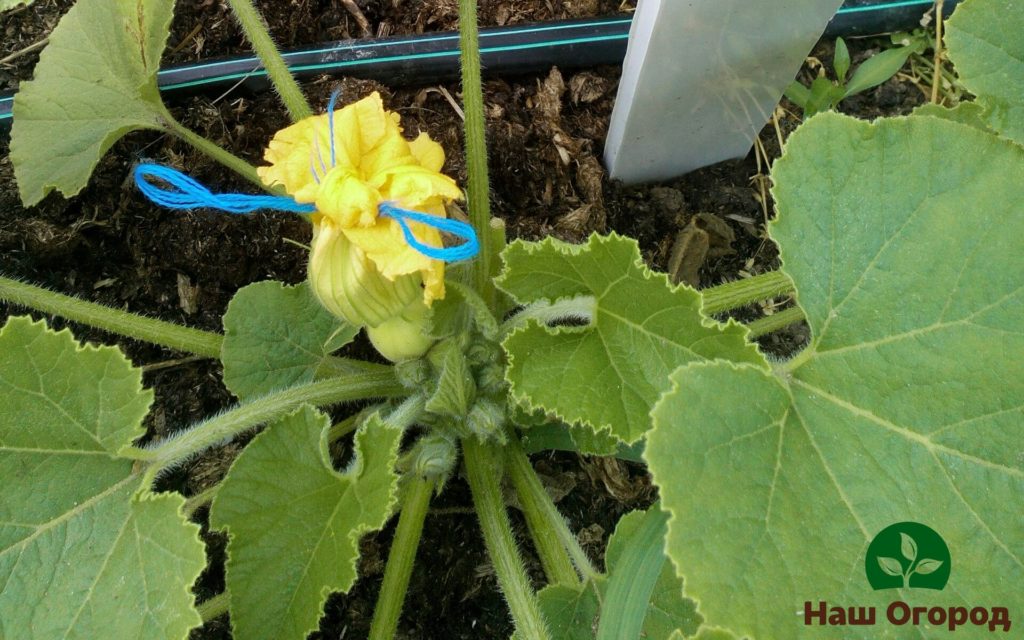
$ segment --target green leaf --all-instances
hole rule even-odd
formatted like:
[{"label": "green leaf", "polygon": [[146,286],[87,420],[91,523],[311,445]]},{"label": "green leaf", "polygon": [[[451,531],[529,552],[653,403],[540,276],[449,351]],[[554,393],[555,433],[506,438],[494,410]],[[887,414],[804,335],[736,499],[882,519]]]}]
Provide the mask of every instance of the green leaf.
[{"label": "green leaf", "polygon": [[837,79],[840,84],[845,84],[846,77],[851,65],[851,60],[848,48],[842,37],[836,39],[833,63],[833,67],[836,74]]},{"label": "green leaf", "polygon": [[457,418],[464,418],[473,402],[476,391],[475,383],[465,356],[455,342],[451,340],[436,346],[430,357],[437,360],[439,371],[436,390],[425,402],[425,409],[432,413]]},{"label": "green leaf", "polygon": [[798,81],[794,81],[789,85],[785,91],[785,97],[802,109],[806,110],[806,108],[811,96],[810,90]]},{"label": "green leaf", "polygon": [[0,432],[7,446],[48,455],[60,455],[66,452],[77,457],[88,454],[109,457],[145,433],[141,423],[152,401],[153,391],[142,389],[141,370],[133,367],[116,347],[81,346],[68,330],[57,332],[48,329],[43,321],[33,322],[29,317],[12,317],[0,332],[0,418],[3,422]]},{"label": "green leaf", "polygon": [[746,330],[733,322],[723,326],[702,316],[700,294],[685,286],[672,287],[664,275],[653,273],[644,266],[636,242],[613,234],[605,237],[593,235],[586,245],[570,245],[550,238],[538,243],[514,242],[503,252],[506,267],[497,283],[520,304],[585,296],[595,298],[595,316],[587,327],[547,327],[533,322],[513,332],[503,343],[510,360],[507,376],[514,399],[531,410],[542,409],[569,423],[585,423],[596,431],[606,430],[628,444],[639,440],[649,427],[648,410],[667,387],[667,377],[679,364],[717,358],[764,364],[763,358],[746,339]]},{"label": "green leaf", "polygon": [[941,560],[929,559],[926,558],[921,560],[921,561],[914,570],[914,573],[925,575],[933,573],[937,570],[945,563]]},{"label": "green leaf", "polygon": [[946,25],[945,39],[949,57],[954,63],[961,82],[977,97],[978,103],[985,107],[987,123],[1001,134],[1024,145],[1024,3],[1001,0],[971,0],[960,5]]},{"label": "green leaf", "polygon": [[673,387],[655,407],[645,455],[671,520],[666,544],[671,558],[687,572],[687,590],[710,621],[727,624],[739,634],[763,638],[818,637],[794,614],[808,600],[886,607],[892,594],[871,591],[863,571],[866,545],[882,529],[896,522],[919,521],[940,532],[957,559],[955,587],[929,595],[928,606],[968,606],[997,601],[1015,611],[1024,605],[1024,596],[1004,585],[1024,583],[1024,532],[1016,505],[1024,491],[1024,358],[1024,291],[1017,276],[1024,268],[1019,242],[1024,232],[1024,149],[970,127],[934,118],[903,118],[867,123],[835,114],[821,114],[795,132],[773,170],[778,219],[770,231],[780,244],[784,270],[792,278],[814,336],[808,349],[771,372],[725,362],[689,364],[673,374]]},{"label": "green leaf", "polygon": [[916,543],[911,536],[903,532],[900,532],[901,542],[901,552],[904,557],[912,563],[916,560],[918,551]]},{"label": "green leaf", "polygon": [[902,576],[903,570],[901,563],[897,559],[889,557],[880,557],[877,558],[880,568],[888,575],[893,576]]},{"label": "green leaf", "polygon": [[686,635],[694,635],[703,618],[696,611],[696,603],[683,595],[683,581],[677,576],[663,549],[668,514],[655,505],[645,512],[633,512],[622,517],[609,541],[605,556],[605,563],[609,574],[598,634],[599,639],[637,637],[633,632],[636,618],[643,620],[640,637],[654,639],[667,638],[678,628]]},{"label": "green leaf", "polygon": [[70,198],[83,188],[98,160],[117,140],[130,131],[142,128],[161,129],[167,117],[155,82],[172,15],[173,3],[165,0],[108,0],[101,2],[77,2],[55,27],[34,71],[34,80],[23,83],[14,100],[14,118],[10,153],[22,200],[26,206],[35,204],[55,188]]},{"label": "green leaf", "polygon": [[67,330],[55,332],[27,318],[14,317],[0,331],[0,475],[4,480],[4,498],[0,503],[0,638],[126,638],[183,637],[201,621],[193,609],[190,587],[205,566],[204,547],[198,539],[198,527],[185,521],[179,512],[183,499],[175,494],[132,498],[141,481],[132,472],[133,462],[114,458],[115,453],[142,433],[141,424],[153,394],[141,389],[141,370],[134,368],[115,347],[80,347]]},{"label": "green leaf", "polygon": [[605,558],[607,574],[576,588],[558,585],[545,588],[538,594],[542,610],[556,640],[593,640],[597,631],[597,638],[626,638],[637,637],[653,640],[668,640],[677,629],[691,637],[703,621],[694,602],[683,596],[683,581],[676,576],[662,549],[667,515],[655,506],[646,512],[635,511],[621,518],[609,540]]},{"label": "green leaf", "polygon": [[[736,636],[729,630],[717,627],[711,627],[703,626],[695,636],[695,640],[737,640]],[[670,640],[682,640],[683,634],[677,631],[675,635],[670,638]]]},{"label": "green leaf", "polygon": [[355,460],[342,474],[333,470],[327,449],[326,434],[331,421],[319,411],[306,407],[268,427],[246,448],[232,467],[213,503],[210,526],[229,530],[226,582],[231,595],[230,613],[236,638],[302,640],[316,627],[329,592],[346,592],[355,582],[360,536],[383,526],[396,503],[397,479],[394,469],[402,431],[385,426],[377,413],[369,417],[355,435]]},{"label": "green leaf", "polygon": [[819,76],[812,83],[809,92],[809,97],[805,109],[805,118],[809,118],[819,112],[827,110],[832,107],[834,102],[833,97],[834,91],[838,88],[833,83],[826,78]]},{"label": "green leaf", "polygon": [[596,584],[592,581],[578,588],[559,585],[549,585],[537,593],[541,610],[554,640],[594,640],[595,636],[596,622],[599,618],[601,595]]},{"label": "green leaf", "polygon": [[223,319],[225,331],[221,357],[224,368],[224,384],[240,399],[247,399],[313,380],[318,369],[324,365],[330,354],[351,341],[360,330],[337,319],[323,308],[310,292],[307,285],[288,286],[276,281],[264,281],[247,286],[239,290],[229,304]]},{"label": "green leaf", "polygon": [[980,104],[973,102],[962,102],[952,109],[933,103],[927,103],[914,109],[913,115],[935,117],[971,126],[987,133],[995,133],[989,126],[985,117],[985,110]]},{"label": "green leaf", "polygon": [[882,84],[897,74],[911,54],[915,52],[916,48],[912,46],[905,46],[892,48],[879,52],[860,64],[847,84],[843,98],[848,97]]}]

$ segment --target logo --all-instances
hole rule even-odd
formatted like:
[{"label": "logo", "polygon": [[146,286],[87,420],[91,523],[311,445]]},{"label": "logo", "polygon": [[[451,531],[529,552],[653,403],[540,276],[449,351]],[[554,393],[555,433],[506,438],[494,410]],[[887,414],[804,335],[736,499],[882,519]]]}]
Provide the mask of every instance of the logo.
[{"label": "logo", "polygon": [[[918,589],[943,590],[949,581],[952,567],[950,550],[941,536],[925,524],[907,521],[893,524],[880,531],[869,544],[864,560],[867,582],[874,591]],[[823,600],[804,602],[803,621],[804,626],[836,627],[889,625],[895,627],[911,626],[954,631],[960,628],[988,629],[991,634],[999,630],[1005,633],[1010,631],[1012,624],[1009,608],[985,603],[967,603],[963,606],[929,606],[925,603],[914,606],[896,598],[882,611],[874,606],[829,603]]]},{"label": "logo", "polygon": [[949,580],[951,569],[951,559],[949,549],[940,535],[928,526],[914,522],[900,522],[887,527],[877,534],[868,547],[865,560],[865,570],[868,581],[874,590],[917,588],[943,590]]}]

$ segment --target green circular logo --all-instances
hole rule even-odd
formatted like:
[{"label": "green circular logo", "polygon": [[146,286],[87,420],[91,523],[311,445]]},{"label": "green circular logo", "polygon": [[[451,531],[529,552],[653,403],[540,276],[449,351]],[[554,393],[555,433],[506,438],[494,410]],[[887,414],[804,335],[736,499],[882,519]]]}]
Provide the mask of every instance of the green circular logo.
[{"label": "green circular logo", "polygon": [[868,581],[874,590],[905,588],[921,588],[941,590],[947,585],[951,569],[951,559],[948,547],[940,535],[928,526],[914,522],[901,522],[886,527],[870,542],[865,561],[865,569]]}]

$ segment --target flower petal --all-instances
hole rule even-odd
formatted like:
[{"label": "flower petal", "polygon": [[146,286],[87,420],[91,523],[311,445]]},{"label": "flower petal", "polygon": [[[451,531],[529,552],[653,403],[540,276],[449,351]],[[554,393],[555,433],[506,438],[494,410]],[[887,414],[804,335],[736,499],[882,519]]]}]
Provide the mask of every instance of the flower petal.
[{"label": "flower petal", "polygon": [[434,141],[425,133],[420,133],[417,138],[408,143],[412,154],[415,158],[419,165],[430,171],[439,172],[444,165],[445,157],[443,147],[438,143]]}]

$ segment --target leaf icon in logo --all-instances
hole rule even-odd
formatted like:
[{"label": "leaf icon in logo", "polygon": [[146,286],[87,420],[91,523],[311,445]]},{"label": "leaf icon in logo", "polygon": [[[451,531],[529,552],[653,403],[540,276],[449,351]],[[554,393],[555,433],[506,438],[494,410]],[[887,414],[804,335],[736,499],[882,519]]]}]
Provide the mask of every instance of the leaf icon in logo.
[{"label": "leaf icon in logo", "polygon": [[912,537],[906,533],[900,532],[901,540],[901,551],[903,556],[912,563],[916,560],[918,551],[916,543]]},{"label": "leaf icon in logo", "polygon": [[914,570],[914,573],[925,575],[930,574],[936,571],[944,564],[943,561],[939,560],[924,558],[921,561]]},{"label": "leaf icon in logo", "polygon": [[891,576],[903,576],[903,569],[901,564],[896,558],[882,557],[878,557],[877,560],[882,571]]}]

